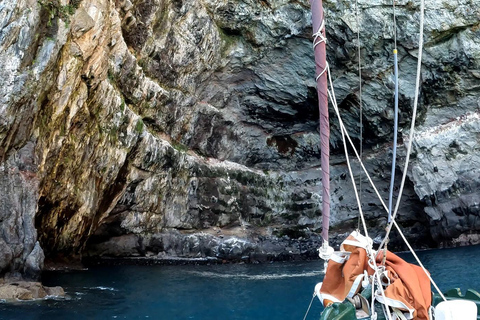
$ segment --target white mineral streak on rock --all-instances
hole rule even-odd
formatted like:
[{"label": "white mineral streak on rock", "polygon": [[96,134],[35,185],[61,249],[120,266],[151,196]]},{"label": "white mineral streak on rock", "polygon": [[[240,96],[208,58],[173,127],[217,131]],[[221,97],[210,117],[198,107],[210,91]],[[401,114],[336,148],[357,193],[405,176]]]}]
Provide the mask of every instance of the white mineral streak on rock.
[{"label": "white mineral streak on rock", "polygon": [[[425,208],[425,212],[439,225],[434,230],[433,235],[438,238],[449,234],[454,237],[463,232],[469,232],[470,228],[463,218],[478,209],[478,202],[477,192],[479,183],[477,178],[480,172],[480,146],[478,138],[480,131],[480,113],[476,111],[456,118],[445,124],[423,129],[416,134],[414,139],[414,149],[417,156],[413,163],[411,177],[417,194],[421,199],[425,199],[431,205]],[[455,212],[460,206],[465,214],[457,215]],[[456,231],[452,231],[453,226]]]},{"label": "white mineral streak on rock", "polygon": [[33,35],[30,29],[37,23],[38,15],[34,10],[27,10],[28,6],[35,7],[36,1],[17,1],[5,0],[0,5],[0,51],[2,54],[0,56],[0,114],[4,115],[8,107],[8,103],[13,96],[21,90],[24,83],[24,77],[22,77],[22,73],[19,69],[21,63],[27,49],[33,39]]},{"label": "white mineral streak on rock", "polygon": [[[479,112],[468,114],[464,117],[456,119],[449,123],[422,131],[415,135],[414,141],[415,149],[419,156],[419,161],[415,161],[415,165],[412,169],[412,174],[416,187],[416,191],[420,198],[422,198],[449,190],[465,174],[474,176],[480,164],[480,155],[477,154],[480,147],[477,136],[480,131],[480,115]],[[476,132],[477,134],[471,135]]]},{"label": "white mineral streak on rock", "polygon": [[[313,251],[321,217],[317,111],[308,1],[270,0],[132,1],[82,0],[68,23],[55,17],[51,28],[40,20],[41,6],[34,0],[0,2],[0,165],[10,173],[0,174],[0,205],[18,209],[15,215],[0,224],[8,248],[0,252],[6,270],[11,264],[22,265],[37,241],[32,219],[36,213],[41,243],[49,243],[48,252],[82,253],[90,236],[111,236],[110,232],[120,232],[104,243],[93,244],[88,250],[115,255],[142,255],[141,242],[172,256],[253,259],[266,260],[265,252],[278,252],[268,258]],[[426,6],[424,67],[422,73],[422,94],[410,180],[401,209],[401,220],[420,245],[432,236],[439,241],[461,239],[454,228],[480,230],[472,218],[478,214],[478,160],[480,51],[478,23],[480,17],[478,1],[427,0]],[[392,47],[391,0],[361,0],[361,24],[356,23],[354,3],[348,1],[326,2],[329,61],[344,122],[354,139],[359,139],[356,30],[360,30],[362,47],[365,162],[380,190],[387,189],[392,128]],[[398,37],[400,68],[401,131],[407,132],[414,96],[418,30],[418,5],[405,0],[397,2]],[[356,206],[344,160],[340,153],[338,124],[332,120],[332,232],[357,227]],[[363,191],[366,219],[376,223],[371,236],[377,238],[383,229],[384,213],[370,188]],[[20,240],[11,232],[22,218],[29,221],[28,234]],[[302,239],[311,239],[306,250],[297,245]],[[463,211],[465,218],[449,213]],[[23,241],[24,249],[11,244]]]}]

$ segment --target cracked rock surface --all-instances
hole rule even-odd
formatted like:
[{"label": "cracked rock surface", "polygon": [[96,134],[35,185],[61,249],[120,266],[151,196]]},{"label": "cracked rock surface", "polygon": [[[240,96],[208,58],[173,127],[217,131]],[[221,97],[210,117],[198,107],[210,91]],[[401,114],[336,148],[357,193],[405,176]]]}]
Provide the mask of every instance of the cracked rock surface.
[{"label": "cracked rock surface", "polygon": [[[4,0],[0,5],[0,217],[0,273],[17,272],[36,278],[45,260],[78,260],[85,256],[206,258],[259,261],[314,256],[322,219],[318,124],[309,5],[307,0],[195,0],[64,0],[60,1]],[[415,247],[478,243],[480,204],[478,165],[479,159],[480,2],[476,0],[443,1],[426,0],[425,41],[419,113],[413,155],[398,220]],[[360,23],[356,21],[353,1],[326,1],[328,56],[342,117],[356,144],[360,138],[357,33],[359,29],[362,49],[362,107],[364,123],[364,162],[385,201],[387,197],[393,133],[393,33],[391,1],[359,1]],[[400,85],[400,156],[397,163],[402,163],[412,110],[418,46],[418,3],[406,0],[397,2]],[[332,241],[337,242],[358,225],[358,211],[341,144],[337,121],[333,120],[331,141]],[[372,239],[379,240],[384,232],[386,213],[365,180],[362,184],[362,203]],[[396,235],[392,235],[392,248],[403,249]]]}]

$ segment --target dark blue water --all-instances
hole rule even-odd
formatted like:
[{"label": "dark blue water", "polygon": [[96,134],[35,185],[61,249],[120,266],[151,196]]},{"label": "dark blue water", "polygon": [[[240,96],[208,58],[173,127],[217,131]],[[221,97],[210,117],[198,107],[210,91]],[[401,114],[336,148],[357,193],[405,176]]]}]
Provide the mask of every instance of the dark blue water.
[{"label": "dark blue water", "polygon": [[[70,299],[18,303],[14,304],[0,303],[0,319],[195,319],[199,320],[214,319],[230,320],[241,319],[289,319],[302,320],[311,298],[315,284],[322,280],[322,261],[297,263],[278,263],[258,265],[169,266],[134,266],[100,267],[91,268],[87,271],[79,271],[66,273],[54,272],[45,274],[44,280],[47,285],[59,285],[64,287]],[[454,287],[480,289],[480,275],[477,267],[480,263],[480,246],[418,252],[420,257],[442,290]],[[317,319],[321,309],[319,302],[315,300],[307,319]],[[403,253],[403,259],[412,260],[409,255]]]}]

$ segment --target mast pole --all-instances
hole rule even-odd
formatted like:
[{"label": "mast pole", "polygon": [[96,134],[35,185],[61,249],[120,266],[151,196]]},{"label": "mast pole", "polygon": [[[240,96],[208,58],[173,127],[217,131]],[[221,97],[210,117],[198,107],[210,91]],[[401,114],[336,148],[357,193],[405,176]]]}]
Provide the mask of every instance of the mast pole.
[{"label": "mast pole", "polygon": [[329,125],[328,102],[327,74],[326,47],[324,12],[321,0],[311,0],[312,22],[314,41],[313,43],[314,49],[316,72],[317,91],[319,103],[320,140],[321,156],[322,182],[322,232],[321,234],[324,241],[328,246],[328,240],[330,213],[330,182],[329,159],[329,142],[330,130]]}]

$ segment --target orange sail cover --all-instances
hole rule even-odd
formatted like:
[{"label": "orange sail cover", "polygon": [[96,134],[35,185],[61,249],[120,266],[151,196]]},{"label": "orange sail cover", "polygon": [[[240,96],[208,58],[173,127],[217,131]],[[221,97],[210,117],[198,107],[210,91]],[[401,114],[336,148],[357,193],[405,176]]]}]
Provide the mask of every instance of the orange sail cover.
[{"label": "orange sail cover", "polygon": [[[392,252],[387,251],[384,271],[380,277],[382,282],[387,285],[384,290],[385,298],[380,294],[376,294],[376,300],[388,306],[401,310],[408,319],[429,320],[428,311],[431,304],[431,288],[429,279],[421,267],[406,262]],[[362,289],[362,282],[367,280],[369,276],[373,275],[374,271],[368,262],[369,258],[366,250],[371,244],[371,240],[354,231],[341,245],[341,251],[334,254],[329,262],[324,280],[317,294],[325,306],[335,302],[341,302],[347,298],[351,298]],[[383,251],[376,258],[376,265],[380,267],[383,259]]]}]

